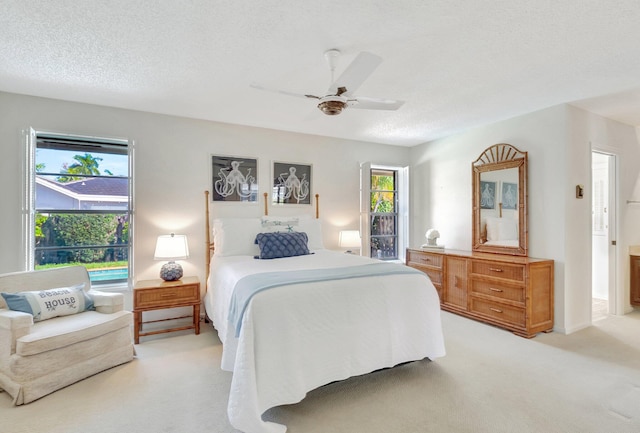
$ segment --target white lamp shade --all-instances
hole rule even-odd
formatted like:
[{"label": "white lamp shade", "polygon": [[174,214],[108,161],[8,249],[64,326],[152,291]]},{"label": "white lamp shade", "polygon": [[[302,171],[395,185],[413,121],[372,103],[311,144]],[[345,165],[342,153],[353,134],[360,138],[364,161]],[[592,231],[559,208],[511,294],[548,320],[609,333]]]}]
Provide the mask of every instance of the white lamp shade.
[{"label": "white lamp shade", "polygon": [[189,257],[189,252],[187,238],[185,235],[177,235],[173,234],[158,236],[154,255],[154,259],[159,260],[181,260]]},{"label": "white lamp shade", "polygon": [[361,241],[359,231],[355,230],[344,230],[340,231],[339,238],[339,246],[342,248],[359,248],[361,245]]}]

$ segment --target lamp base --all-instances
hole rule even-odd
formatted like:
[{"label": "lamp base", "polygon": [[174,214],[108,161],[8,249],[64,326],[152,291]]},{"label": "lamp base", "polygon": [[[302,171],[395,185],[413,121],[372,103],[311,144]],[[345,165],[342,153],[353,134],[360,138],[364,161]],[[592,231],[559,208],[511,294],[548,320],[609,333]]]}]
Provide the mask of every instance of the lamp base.
[{"label": "lamp base", "polygon": [[172,281],[179,280],[183,275],[183,270],[180,264],[173,261],[169,262],[164,264],[161,269],[160,274],[160,278],[166,281]]}]

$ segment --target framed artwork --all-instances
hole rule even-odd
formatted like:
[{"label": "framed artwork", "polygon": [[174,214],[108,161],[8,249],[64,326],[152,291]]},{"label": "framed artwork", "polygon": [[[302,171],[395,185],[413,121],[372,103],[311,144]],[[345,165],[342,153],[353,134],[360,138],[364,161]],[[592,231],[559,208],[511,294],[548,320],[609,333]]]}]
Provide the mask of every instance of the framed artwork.
[{"label": "framed artwork", "polygon": [[257,181],[258,175],[257,171],[258,163],[256,158],[211,155],[212,179],[212,201],[257,203],[258,199],[258,185]]},{"label": "framed artwork", "polygon": [[312,165],[308,164],[304,164],[281,162],[274,162],[272,176],[273,181],[272,200],[272,204],[311,204],[312,176]]},{"label": "framed artwork", "polygon": [[496,195],[496,182],[490,181],[480,181],[481,193],[480,200],[480,209],[495,209]]},{"label": "framed artwork", "polygon": [[517,183],[502,182],[502,209],[508,209],[513,210],[517,209],[518,193]]}]

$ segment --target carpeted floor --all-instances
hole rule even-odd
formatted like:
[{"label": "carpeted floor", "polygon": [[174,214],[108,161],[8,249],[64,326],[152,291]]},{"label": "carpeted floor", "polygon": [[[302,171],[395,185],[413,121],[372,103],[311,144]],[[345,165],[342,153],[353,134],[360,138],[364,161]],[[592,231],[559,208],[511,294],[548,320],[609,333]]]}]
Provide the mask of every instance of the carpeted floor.
[{"label": "carpeted floor", "polygon": [[600,320],[608,316],[608,300],[596,298],[592,298],[592,322]]},{"label": "carpeted floor", "polygon": [[[392,433],[461,432],[628,433],[640,431],[640,310],[622,317],[611,316],[597,322],[594,326],[567,336],[555,333],[542,334],[529,341],[500,329],[447,313],[442,316],[448,355],[433,362],[427,360],[414,362],[328,385],[313,391],[301,403],[270,409],[263,418],[286,424],[290,433]],[[24,406],[12,407],[10,397],[0,392],[0,433],[93,433],[132,432],[143,433],[186,432],[234,433],[226,418],[226,404],[232,374],[219,369],[222,346],[209,324],[198,337],[188,331],[146,338],[137,348],[138,356],[134,361],[99,374]]]}]

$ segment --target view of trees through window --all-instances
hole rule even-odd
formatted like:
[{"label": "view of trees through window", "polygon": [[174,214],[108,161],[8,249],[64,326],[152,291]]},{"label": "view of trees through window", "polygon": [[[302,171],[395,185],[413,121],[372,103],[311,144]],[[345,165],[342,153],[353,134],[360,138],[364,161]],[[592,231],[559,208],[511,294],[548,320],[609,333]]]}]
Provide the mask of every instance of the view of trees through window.
[{"label": "view of trees through window", "polygon": [[397,172],[394,170],[371,169],[371,192],[370,225],[371,229],[370,244],[371,250],[370,255],[384,260],[393,260],[398,258],[397,225],[397,209],[398,205],[397,198]]},{"label": "view of trees through window", "polygon": [[124,282],[128,279],[130,244],[129,154],[127,146],[122,144],[88,143],[84,141],[62,140],[45,137],[38,137],[35,153],[34,196],[35,215],[34,220],[33,260],[35,269],[80,264],[88,269],[93,283],[105,283]]}]

